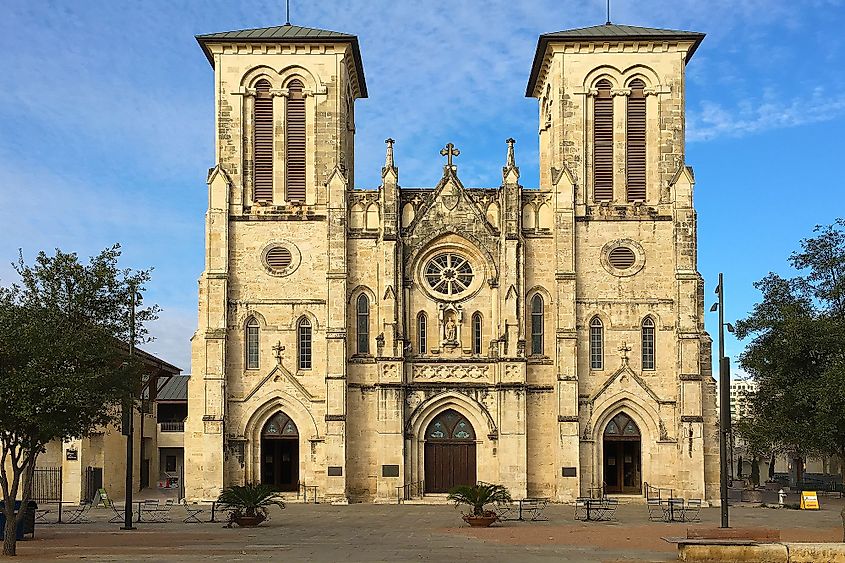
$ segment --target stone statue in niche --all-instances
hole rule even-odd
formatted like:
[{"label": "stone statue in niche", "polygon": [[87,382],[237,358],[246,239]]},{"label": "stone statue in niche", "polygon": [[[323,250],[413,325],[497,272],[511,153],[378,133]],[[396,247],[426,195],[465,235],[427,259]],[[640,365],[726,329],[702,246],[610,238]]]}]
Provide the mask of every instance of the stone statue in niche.
[{"label": "stone statue in niche", "polygon": [[457,333],[457,326],[452,317],[449,317],[446,323],[445,328],[445,334],[447,342],[452,342],[456,341]]}]

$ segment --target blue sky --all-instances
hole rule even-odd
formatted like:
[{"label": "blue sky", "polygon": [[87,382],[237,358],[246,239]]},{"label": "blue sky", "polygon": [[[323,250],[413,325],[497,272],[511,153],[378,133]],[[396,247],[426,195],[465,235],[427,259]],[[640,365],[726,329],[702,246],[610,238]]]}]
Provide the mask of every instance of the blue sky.
[{"label": "blue sky", "polygon": [[[147,295],[165,309],[151,329],[157,340],[144,347],[189,371],[189,339],[196,327],[197,279],[202,270],[206,170],[213,165],[213,74],[193,35],[284,23],[284,1],[5,1],[0,22],[0,284],[13,281],[11,265],[20,247],[29,261],[39,249],[59,248],[88,256],[117,241],[123,244],[125,265],[156,268]],[[845,5],[842,0],[707,0],[614,0],[612,19],[615,23],[702,31],[709,34],[688,67],[688,161],[696,170],[699,223],[699,268],[707,281],[708,308],[718,272],[726,272],[727,319],[741,318],[759,297],[751,284],[771,270],[789,274],[786,257],[815,226],[845,214],[838,168],[845,123]],[[292,23],[358,34],[370,97],[357,103],[356,187],[377,187],[386,137],[394,137],[402,186],[433,186],[441,174],[440,148],[450,140],[461,149],[460,174],[466,185],[493,186],[500,182],[507,136],[517,139],[517,160],[525,187],[538,186],[536,101],[523,97],[538,34],[605,22],[604,0],[516,2],[491,0],[439,2],[329,1],[316,3],[292,0]],[[737,356],[743,344],[728,340],[727,354]],[[715,334],[715,314],[708,314],[707,330]]]}]

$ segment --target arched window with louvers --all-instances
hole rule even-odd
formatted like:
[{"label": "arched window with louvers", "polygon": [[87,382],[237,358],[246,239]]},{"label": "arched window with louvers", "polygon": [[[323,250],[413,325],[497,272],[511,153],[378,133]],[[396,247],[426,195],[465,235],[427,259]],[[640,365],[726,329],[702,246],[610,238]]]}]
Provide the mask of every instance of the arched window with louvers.
[{"label": "arched window with louvers", "polygon": [[630,93],[627,102],[627,119],[626,170],[627,202],[645,201],[646,197],[646,100],[644,92],[645,84],[641,79],[637,78],[629,83]]},{"label": "arched window with louvers", "polygon": [[254,170],[253,174],[254,198],[255,202],[273,202],[273,194],[274,162],[273,154],[274,136],[273,97],[270,91],[271,85],[267,79],[260,79],[255,84],[254,116],[253,114],[254,128],[253,144],[254,150]]},{"label": "arched window with louvers", "polygon": [[287,201],[304,203],[306,199],[306,103],[302,81],[298,79],[292,79],[287,85],[288,93],[285,116],[285,169],[286,197]]},{"label": "arched window with louvers", "polygon": [[245,324],[245,361],[246,369],[259,369],[259,321],[251,316]]},{"label": "arched window with louvers", "polygon": [[597,94],[594,99],[593,123],[593,199],[598,202],[613,200],[613,153],[614,149],[613,142],[613,99],[611,91],[611,83],[606,79],[602,79],[596,84]]},{"label": "arched window with louvers", "polygon": [[655,351],[656,340],[655,331],[655,322],[651,317],[647,317],[642,321],[641,334],[642,370],[654,370],[656,366]]},{"label": "arched window with louvers", "polygon": [[369,314],[370,302],[366,294],[362,293],[358,297],[356,303],[356,331],[357,347],[356,349],[358,354],[370,354],[370,349],[369,335],[370,331],[370,312]]},{"label": "arched window with louvers", "polygon": [[603,370],[604,335],[603,324],[600,318],[596,316],[591,319],[589,329],[590,368],[593,370]]}]

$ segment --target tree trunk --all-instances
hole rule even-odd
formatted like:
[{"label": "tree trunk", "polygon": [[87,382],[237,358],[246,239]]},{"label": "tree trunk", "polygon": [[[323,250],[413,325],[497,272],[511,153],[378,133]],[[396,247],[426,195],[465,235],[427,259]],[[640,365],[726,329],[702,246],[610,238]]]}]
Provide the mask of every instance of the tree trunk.
[{"label": "tree trunk", "polygon": [[6,518],[5,523],[3,546],[2,556],[12,556],[16,555],[16,535],[17,519],[14,515],[14,499],[4,501],[4,510]]}]

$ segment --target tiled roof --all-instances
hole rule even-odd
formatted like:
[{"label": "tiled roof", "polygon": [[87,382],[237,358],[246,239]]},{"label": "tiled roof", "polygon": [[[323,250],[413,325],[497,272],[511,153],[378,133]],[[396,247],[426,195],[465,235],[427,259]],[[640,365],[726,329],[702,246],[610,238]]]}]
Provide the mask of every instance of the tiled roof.
[{"label": "tiled roof", "polygon": [[538,43],[526,92],[526,97],[532,97],[548,44],[554,42],[614,41],[653,40],[657,41],[684,40],[693,41],[693,44],[686,56],[687,61],[691,58],[705,36],[704,33],[688,31],[622,25],[607,23],[607,24],[567,30],[543,34],[538,39]]},{"label": "tiled roof", "polygon": [[315,43],[338,42],[351,44],[362,97],[367,97],[367,93],[357,35],[287,24],[279,26],[230,31],[199,35],[196,38],[208,60],[213,67],[213,57],[207,45],[211,43],[227,42],[232,43],[254,43],[258,42],[271,43],[295,43],[310,42]]}]

